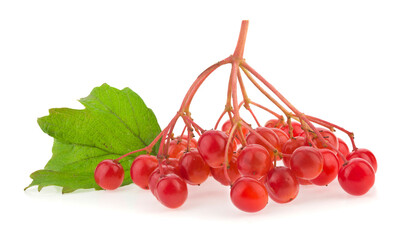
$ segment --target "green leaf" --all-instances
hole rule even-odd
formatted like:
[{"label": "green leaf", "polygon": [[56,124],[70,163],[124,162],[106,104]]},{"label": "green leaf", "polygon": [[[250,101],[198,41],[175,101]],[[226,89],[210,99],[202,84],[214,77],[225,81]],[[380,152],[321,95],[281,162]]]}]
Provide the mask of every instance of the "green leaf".
[{"label": "green leaf", "polygon": [[[100,189],[94,180],[94,170],[99,162],[106,159],[115,159],[124,154],[145,147],[150,144],[161,131],[153,111],[147,107],[141,98],[134,92],[128,88],[119,90],[103,83],[102,86],[94,88],[88,97],[79,100],[86,108],[82,110],[65,108],[49,109],[49,115],[38,119],[38,124],[44,132],[54,138],[53,155],[43,170],[39,170],[31,174],[32,182],[27,188],[37,185],[39,192],[43,187],[53,185],[63,187],[62,193],[68,193],[80,189]],[[142,153],[137,153],[125,158],[120,161],[125,171],[124,185],[131,183],[129,172],[133,159]],[[154,147],[152,154],[156,154],[158,149]]]}]

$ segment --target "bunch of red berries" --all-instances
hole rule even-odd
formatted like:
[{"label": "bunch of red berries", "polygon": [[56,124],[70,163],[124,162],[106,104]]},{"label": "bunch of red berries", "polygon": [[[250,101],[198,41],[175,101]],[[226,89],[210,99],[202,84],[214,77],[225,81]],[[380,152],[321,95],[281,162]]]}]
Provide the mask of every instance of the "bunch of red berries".
[{"label": "bunch of red berries", "polygon": [[[364,195],[374,184],[377,167],[376,158],[369,150],[355,147],[354,134],[339,126],[318,118],[306,115],[299,111],[267,81],[244,61],[243,54],[248,25],[248,21],[243,21],[237,47],[234,54],[206,69],[195,81],[187,93],[179,110],[166,128],[146,147],[126,154],[115,160],[105,160],[99,163],[95,171],[95,179],[99,186],[109,190],[117,188],[122,184],[124,177],[124,170],[118,161],[125,157],[143,151],[148,153],[136,157],[132,164],[130,173],[134,183],[144,189],[150,189],[154,196],[164,205],[170,208],[177,208],[186,201],[188,193],[187,184],[200,185],[210,176],[222,184],[231,187],[230,197],[234,205],[245,212],[258,212],[266,206],[269,197],[279,203],[288,203],[297,197],[300,185],[327,185],[337,178],[342,188],[351,195]],[[233,64],[228,85],[226,105],[213,130],[205,131],[192,119],[189,107],[194,95],[205,80],[216,68],[229,63]],[[276,107],[282,111],[285,117],[260,104],[251,101],[244,86],[240,69],[247,77]],[[258,107],[277,117],[262,126],[253,112],[251,106]],[[258,127],[254,128],[239,115],[242,107],[250,113]],[[345,142],[333,133],[336,128],[349,136],[352,146],[352,153]],[[178,119],[182,119],[185,125],[184,129],[179,137],[174,137],[173,131]],[[157,156],[149,155],[158,140],[161,140]],[[221,120],[227,113],[229,119],[222,126],[221,131],[217,129]],[[237,83],[239,84],[243,99],[239,104],[237,93]],[[276,96],[274,97],[259,84],[262,83]],[[198,142],[194,139],[196,133],[199,137]]]}]

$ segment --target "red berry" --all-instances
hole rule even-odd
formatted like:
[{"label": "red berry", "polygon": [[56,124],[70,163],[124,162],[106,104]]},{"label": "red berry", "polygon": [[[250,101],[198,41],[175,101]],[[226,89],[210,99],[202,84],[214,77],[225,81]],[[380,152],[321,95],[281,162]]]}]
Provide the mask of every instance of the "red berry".
[{"label": "red berry", "polygon": [[[320,140],[317,136],[313,137],[312,140],[316,145],[319,148],[326,148],[330,149],[334,151],[338,149],[339,148],[339,144],[338,139],[334,133],[327,129],[323,128],[317,128],[317,129],[324,139],[325,141]],[[300,135],[304,137],[305,137],[305,133],[304,132]],[[326,143],[330,143],[333,147],[331,147]]]},{"label": "red berry", "polygon": [[342,188],[348,193],[352,195],[362,195],[368,192],[370,188],[374,185],[375,179],[375,173],[373,168],[369,162],[364,159],[360,158],[353,158],[344,165],[340,170],[338,176],[338,180]]},{"label": "red berry", "polygon": [[332,151],[328,149],[319,149],[319,150],[323,157],[323,169],[319,176],[311,180],[310,180],[313,184],[321,186],[323,186],[327,185],[334,180],[337,176],[339,169],[339,161],[336,154]]},{"label": "red berry", "polygon": [[[228,140],[228,136],[224,132],[215,130],[210,130],[203,133],[198,142],[198,150],[205,162],[211,167],[215,168],[222,167],[223,165],[225,153],[225,148],[227,144]],[[228,159],[231,159],[233,152],[232,146],[230,146],[228,152]]]},{"label": "red berry", "polygon": [[278,151],[280,151],[281,153],[283,145],[289,140],[289,136],[282,130],[277,128],[271,128],[275,133],[278,137],[279,139]]},{"label": "red berry", "polygon": [[[266,140],[274,147],[277,149],[279,148],[280,142],[279,138],[271,128],[261,127],[259,127],[254,130],[259,134]],[[246,140],[248,144],[258,144],[262,146],[269,152],[271,160],[275,159],[274,158],[274,154],[273,150],[266,145],[257,135],[251,132],[247,137]]]},{"label": "red berry", "polygon": [[[192,137],[191,140],[190,144],[190,148],[196,148],[197,146],[197,141],[196,139]],[[189,137],[187,135],[183,135],[181,138],[187,142],[188,142]]]},{"label": "red berry", "polygon": [[[241,176],[238,170],[236,157],[235,159],[234,155],[227,167],[227,172],[232,184],[234,182]],[[226,177],[224,173],[224,165],[223,167],[217,168],[210,168],[211,174],[215,180],[216,180],[221,183],[221,184],[226,186],[230,185],[230,183]]]},{"label": "red berry", "polygon": [[184,154],[181,158],[179,162],[180,174],[187,183],[194,185],[198,185],[204,182],[208,177],[210,173],[210,168],[202,158],[198,151],[196,149],[191,151]]},{"label": "red berry", "polygon": [[270,128],[281,128],[283,125],[283,121],[282,121],[278,119],[270,119],[272,120],[268,120],[265,124],[264,126]]},{"label": "red berry", "polygon": [[171,141],[168,149],[168,154],[170,158],[175,158],[179,159],[182,155],[187,149],[187,141],[182,139],[181,140],[177,139],[175,139]]},{"label": "red berry", "polygon": [[[346,143],[340,138],[338,138],[339,145],[338,149],[341,154],[345,157],[347,157],[347,156],[350,152],[350,151]],[[337,153],[338,158],[339,162],[339,169],[344,163],[344,161],[342,157]]]},{"label": "red berry", "polygon": [[[157,184],[160,179],[162,176],[160,172],[160,168],[158,167],[150,174],[149,178],[148,183],[149,188],[154,196],[158,199],[157,193],[156,190]],[[162,165],[163,171],[164,171],[164,175],[174,173],[175,175],[176,171],[172,166],[166,165]]]},{"label": "red berry", "polygon": [[[283,144],[282,149],[282,153],[291,155],[296,149],[302,146],[305,146],[306,144],[305,138],[303,137],[297,137],[287,140],[287,142]],[[290,158],[292,157],[287,157],[283,156],[283,162],[286,167],[290,167]]]},{"label": "red berry", "polygon": [[290,169],[286,167],[275,167],[268,172],[265,182],[266,187],[270,198],[279,203],[287,203],[293,200],[297,196],[299,189],[299,184],[297,179]]},{"label": "red berry", "polygon": [[290,168],[293,172],[297,178],[301,178],[309,180],[316,178],[322,172],[323,168],[323,157],[319,150],[315,148],[306,146],[303,146],[296,149],[292,155],[290,161]]},{"label": "red berry", "polygon": [[[322,136],[324,138],[325,142],[321,141],[317,138],[315,139],[317,147],[320,148],[327,148],[333,150],[333,151],[338,150],[339,146],[339,144],[338,139],[334,133],[327,129],[321,128],[317,128],[317,129]],[[331,147],[326,144],[326,142],[330,143],[334,148]]]},{"label": "red berry", "polygon": [[164,159],[162,162],[163,165],[169,166],[173,168],[174,169],[174,173],[178,175],[180,175],[179,164],[180,166],[179,161],[179,159],[173,158],[167,158],[169,159]]},{"label": "red berry", "polygon": [[[228,120],[222,125],[222,131],[224,131],[228,136],[230,131],[232,126],[231,127],[231,122],[232,121]],[[241,129],[244,136],[246,136],[248,132],[248,129],[246,127],[242,126],[241,125]],[[237,136],[238,138],[238,133]]]},{"label": "red berry", "polygon": [[134,183],[140,187],[144,189],[148,189],[148,182],[150,174],[154,171],[158,165],[158,162],[155,156],[149,155],[141,155],[137,157],[136,157],[131,166],[130,172],[131,178]]},{"label": "red berry", "polygon": [[178,208],[186,201],[188,194],[187,186],[183,179],[178,176],[174,174],[168,174],[160,179],[157,184],[156,189],[158,200],[164,205],[169,208]]},{"label": "red berry", "polygon": [[120,163],[117,161],[107,159],[109,160],[104,160],[99,163],[96,168],[94,173],[94,177],[97,184],[102,188],[106,190],[113,190],[119,187],[122,183],[124,179],[124,170]]},{"label": "red berry", "polygon": [[345,158],[350,152],[350,151],[346,143],[340,138],[338,138],[339,143],[339,147],[338,149],[343,155]]},{"label": "red berry", "polygon": [[300,179],[302,178],[297,178],[299,184],[302,185],[312,185],[312,182],[310,180]]},{"label": "red berry", "polygon": [[[296,137],[301,135],[304,131],[303,131],[300,123],[296,122],[291,122],[291,124],[293,128],[293,137]],[[282,130],[290,136],[289,126],[290,125],[286,124],[280,128],[282,129]]]},{"label": "red berry", "polygon": [[248,212],[256,212],[261,210],[267,205],[268,201],[268,193],[265,187],[258,181],[253,178],[247,177],[241,177],[234,183],[231,189],[230,194],[231,200],[236,207],[243,211]]},{"label": "red berry", "polygon": [[238,157],[237,163],[239,172],[244,176],[252,177],[256,179],[260,179],[264,175],[266,175],[269,170],[273,167],[271,159],[269,154],[265,148],[260,145],[256,144],[250,144],[244,147]]},{"label": "red berry", "polygon": [[376,173],[377,169],[377,162],[376,158],[372,152],[367,149],[361,148],[358,149],[352,152],[348,155],[346,156],[347,160],[350,160],[354,158],[362,158],[369,162],[375,171]]}]

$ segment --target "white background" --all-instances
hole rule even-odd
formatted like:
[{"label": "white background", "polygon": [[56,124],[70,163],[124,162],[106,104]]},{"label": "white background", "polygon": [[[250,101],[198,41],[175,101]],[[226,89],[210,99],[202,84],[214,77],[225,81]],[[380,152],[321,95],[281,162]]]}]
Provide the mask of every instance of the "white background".
[{"label": "white background", "polygon": [[[0,102],[1,106],[0,147],[2,153],[1,182],[1,239],[27,238],[32,239],[147,239],[151,238],[184,239],[278,239],[342,239],[385,236],[400,237],[397,221],[389,218],[401,214],[399,202],[400,132],[401,31],[401,6],[399,1],[266,1],[261,5],[248,1],[200,1],[196,3],[170,1],[0,1]],[[178,109],[187,89],[201,71],[232,53],[235,47],[242,19],[251,19],[245,51],[247,62],[256,69],[302,111],[339,124],[355,132],[357,145],[372,150],[378,159],[378,169],[375,186],[364,197],[353,197],[346,194],[335,181],[327,187],[301,187],[298,198],[289,204],[279,205],[271,201],[263,211],[253,214],[242,213],[230,203],[229,189],[218,184],[211,179],[199,187],[191,187],[188,200],[181,208],[174,210],[167,209],[157,202],[151,194],[132,185],[110,192],[80,191],[62,196],[58,187],[46,187],[39,194],[35,188],[22,191],[30,182],[29,173],[44,167],[51,155],[52,139],[41,131],[36,122],[37,118],[46,115],[49,108],[59,107],[82,108],[76,100],[89,94],[92,88],[105,82],[117,88],[129,87],[138,93],[155,112],[161,127],[165,127]],[[210,129],[223,109],[229,70],[227,65],[216,71],[200,90],[194,101],[192,110],[195,120],[206,129]],[[252,99],[271,106],[248,84],[249,94]],[[271,117],[258,111],[262,123]]]}]

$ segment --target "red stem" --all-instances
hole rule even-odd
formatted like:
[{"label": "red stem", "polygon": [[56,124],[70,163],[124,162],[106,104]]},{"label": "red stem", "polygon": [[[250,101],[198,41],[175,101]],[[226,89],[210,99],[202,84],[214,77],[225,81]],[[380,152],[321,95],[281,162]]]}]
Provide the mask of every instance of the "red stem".
[{"label": "red stem", "polygon": [[229,163],[228,154],[228,152],[234,138],[234,135],[236,131],[237,127],[237,125],[235,125],[231,128],[227,143],[225,148],[224,161],[224,174],[230,185],[232,184],[231,179],[229,176],[227,168]]},{"label": "red stem", "polygon": [[144,148],[130,152],[126,154],[121,156],[113,161],[118,162],[122,159],[132,154],[137,153],[142,151],[146,151],[147,147]]},{"label": "red stem", "polygon": [[283,117],[284,116],[280,115],[277,113],[259,104],[252,101],[249,102],[249,103],[258,107],[270,113],[279,119],[282,119]]},{"label": "red stem", "polygon": [[192,101],[193,98],[199,88],[208,76],[215,70],[219,67],[225,64],[232,62],[232,56],[229,57],[211,66],[202,72],[195,81],[192,85],[184,98],[184,100],[180,108],[181,113],[182,112],[188,112],[189,110],[189,106]]},{"label": "red stem", "polygon": [[348,135],[351,141],[353,148],[354,152],[357,148],[355,144],[354,137],[354,133],[350,132],[339,126],[326,121],[318,118],[307,115],[306,116],[309,120],[318,124],[324,126],[328,128],[335,128],[343,132]]},{"label": "red stem", "polygon": [[249,24],[249,20],[243,20],[241,26],[241,28],[236,48],[233,55],[235,56],[233,57],[238,57],[241,59],[243,58],[243,54],[245,45],[246,38]]},{"label": "red stem", "polygon": [[279,155],[280,158],[281,156],[282,158],[283,154],[277,150],[274,146],[261,135],[257,132],[255,130],[242,120],[240,121],[244,123],[243,126],[247,128],[251,133],[255,134],[259,139],[260,140],[275,154],[273,155]]},{"label": "red stem", "polygon": [[323,137],[313,124],[305,117],[305,115],[298,111],[290,102],[267,81],[258,73],[245,62],[244,63],[243,61],[242,66],[249,71],[265,85],[289,108],[296,114],[299,119],[301,119],[306,122],[309,127],[315,132],[320,141],[321,141],[337,152],[343,159],[346,164],[348,162],[347,161],[343,155],[330,143],[323,138]]},{"label": "red stem", "polygon": [[223,117],[227,112],[225,109],[222,114],[220,116],[215,125],[214,129],[217,130],[218,126],[220,122]]}]

